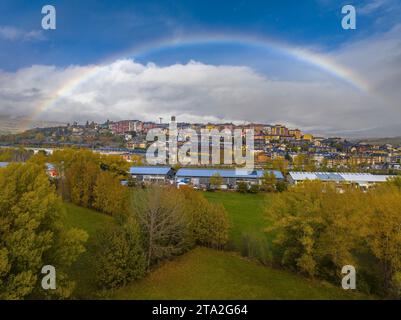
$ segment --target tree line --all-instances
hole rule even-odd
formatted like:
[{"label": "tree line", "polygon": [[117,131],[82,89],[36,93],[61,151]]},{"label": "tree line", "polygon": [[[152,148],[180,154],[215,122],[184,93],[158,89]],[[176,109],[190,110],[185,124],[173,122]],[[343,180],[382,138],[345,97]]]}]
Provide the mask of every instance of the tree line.
[{"label": "tree line", "polygon": [[[63,224],[64,211],[60,199],[57,195],[55,188],[50,182],[42,166],[34,163],[30,162],[25,164],[11,164],[6,168],[0,169],[0,299],[20,299],[25,297],[48,298],[46,297],[65,298],[70,297],[74,289],[75,283],[68,278],[68,269],[85,249],[84,245],[88,237],[85,231],[73,228],[67,230]],[[41,290],[41,268],[45,265],[53,265],[57,271],[57,289],[48,291]]]},{"label": "tree line", "polygon": [[353,265],[357,271],[357,286],[359,290],[391,298],[399,298],[401,294],[401,179],[397,178],[376,186],[365,192],[351,186],[343,185],[340,189],[334,184],[317,181],[309,181],[295,186],[271,199],[266,206],[266,216],[269,223],[267,232],[274,236],[272,252],[273,260],[275,264],[303,274],[310,277],[315,277],[327,280],[336,284],[340,283],[342,277],[341,270],[344,265]]},{"label": "tree line", "polygon": [[[100,211],[113,217],[115,222],[99,231],[93,241],[95,256],[92,262],[98,288],[103,289],[117,288],[142,277],[154,266],[165,260],[170,259],[185,252],[198,245],[221,249],[227,244],[230,225],[227,214],[221,205],[211,204],[198,192],[188,189],[179,190],[171,186],[129,187],[121,184],[121,180],[127,179],[128,163],[120,157],[97,154],[87,150],[65,149],[55,151],[50,157],[40,153],[33,156],[24,164],[12,164],[0,170],[0,298],[13,299],[28,297],[42,297],[43,293],[40,289],[40,268],[45,264],[52,264],[57,268],[58,292],[52,292],[52,296],[63,298],[71,297],[74,289],[74,282],[68,279],[68,269],[85,249],[88,236],[83,230],[68,229],[64,226],[63,217],[66,213],[63,207],[63,201]],[[45,172],[45,164],[51,162],[58,172],[58,178],[50,179]]]}]

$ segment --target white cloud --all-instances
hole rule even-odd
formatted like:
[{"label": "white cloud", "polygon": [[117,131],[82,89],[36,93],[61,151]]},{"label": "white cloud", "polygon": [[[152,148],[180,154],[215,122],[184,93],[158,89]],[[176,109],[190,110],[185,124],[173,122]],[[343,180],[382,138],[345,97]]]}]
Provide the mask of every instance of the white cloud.
[{"label": "white cloud", "polygon": [[23,41],[40,41],[45,39],[45,38],[42,31],[40,30],[35,30],[27,31],[11,26],[0,26],[0,38],[7,40],[14,41],[22,40]]},{"label": "white cloud", "polygon": [[[361,74],[372,86],[372,92],[366,93],[357,91],[336,79],[324,81],[279,81],[260,74],[248,67],[234,66],[216,66],[193,62],[162,67],[152,64],[144,65],[128,59],[116,61],[108,65],[88,66],[72,66],[65,68],[46,66],[34,66],[11,73],[0,72],[0,115],[26,116],[42,105],[49,105],[47,111],[39,115],[40,120],[70,121],[103,120],[108,118],[113,120],[130,118],[156,121],[160,116],[166,119],[175,114],[179,121],[252,121],[270,123],[286,123],[316,132],[355,132],[362,129],[371,129],[393,125],[400,123],[401,115],[401,41],[397,36],[399,29],[395,28],[388,33],[345,45],[340,50],[331,53],[332,57]],[[54,101],[52,97],[60,88],[64,88]],[[74,83],[79,85],[63,87],[64,83]]]}]

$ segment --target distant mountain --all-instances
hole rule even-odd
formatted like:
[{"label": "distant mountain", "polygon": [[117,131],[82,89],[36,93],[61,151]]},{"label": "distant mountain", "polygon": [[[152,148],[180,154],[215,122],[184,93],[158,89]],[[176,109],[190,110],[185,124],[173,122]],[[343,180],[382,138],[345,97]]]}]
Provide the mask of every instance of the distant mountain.
[{"label": "distant mountain", "polygon": [[350,135],[351,136],[357,138],[377,138],[400,137],[401,135],[401,123],[399,124],[384,126],[377,127],[365,130],[361,130],[357,131]]},{"label": "distant mountain", "polygon": [[390,144],[394,146],[401,146],[401,136],[397,136],[399,137],[394,137],[376,138],[357,139],[355,139],[355,141],[360,142],[364,142],[366,143],[379,145]]},{"label": "distant mountain", "polygon": [[66,123],[51,121],[34,121],[30,122],[25,118],[12,118],[0,115],[0,135],[9,134],[13,134],[22,132],[28,129],[37,128],[42,128],[51,127],[62,126],[66,125]]},{"label": "distant mountain", "polygon": [[325,131],[323,130],[320,131],[316,130],[310,132],[316,136],[321,135],[327,137],[343,137],[352,140],[380,139],[396,139],[401,136],[401,124],[394,124],[396,125],[382,126],[366,129],[342,130]]}]

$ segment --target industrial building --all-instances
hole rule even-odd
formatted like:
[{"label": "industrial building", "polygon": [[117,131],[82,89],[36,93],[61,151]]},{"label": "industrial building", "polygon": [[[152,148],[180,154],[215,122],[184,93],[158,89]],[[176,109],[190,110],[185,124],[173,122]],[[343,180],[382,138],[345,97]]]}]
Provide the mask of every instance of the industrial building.
[{"label": "industrial building", "polygon": [[130,168],[130,173],[132,177],[139,182],[154,182],[165,183],[170,181],[174,179],[174,171],[171,167],[147,166],[135,166]]},{"label": "industrial building", "polygon": [[[263,170],[230,169],[209,169],[187,168],[183,168],[176,171],[175,178],[177,184],[181,183],[193,185],[194,187],[207,188],[210,186],[210,179],[214,176],[220,176],[222,180],[222,184],[220,187],[223,189],[235,189],[238,182],[245,182],[250,185],[255,184],[260,185],[265,171]],[[284,180],[284,177],[280,171],[271,171],[275,176],[277,180]]]},{"label": "industrial building", "polygon": [[319,180],[325,182],[331,182],[352,184],[357,185],[360,187],[367,188],[377,183],[385,182],[394,176],[388,175],[376,175],[369,173],[354,173],[332,172],[289,172],[288,177],[288,182],[291,184],[296,184],[308,180]]}]

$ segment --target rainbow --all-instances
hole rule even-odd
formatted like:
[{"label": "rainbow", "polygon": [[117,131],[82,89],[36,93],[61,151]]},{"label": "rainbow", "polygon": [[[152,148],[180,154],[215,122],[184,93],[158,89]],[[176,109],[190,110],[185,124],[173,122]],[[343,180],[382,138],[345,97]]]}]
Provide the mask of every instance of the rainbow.
[{"label": "rainbow", "polygon": [[95,65],[87,66],[84,71],[75,77],[71,78],[60,86],[51,96],[41,102],[33,111],[28,121],[32,121],[36,119],[43,113],[56,104],[59,99],[70,94],[83,83],[91,78],[96,76],[100,69],[99,66],[103,66],[109,64],[118,59],[135,58],[152,52],[158,50],[164,50],[194,45],[219,44],[236,44],[251,47],[274,50],[293,59],[298,60],[315,67],[347,83],[365,94],[370,91],[369,85],[365,80],[352,70],[336,62],[328,56],[302,48],[292,46],[276,40],[264,37],[254,37],[247,35],[207,34],[209,35],[191,35],[191,37],[175,37],[163,39],[133,47],[128,50],[113,55]]}]

